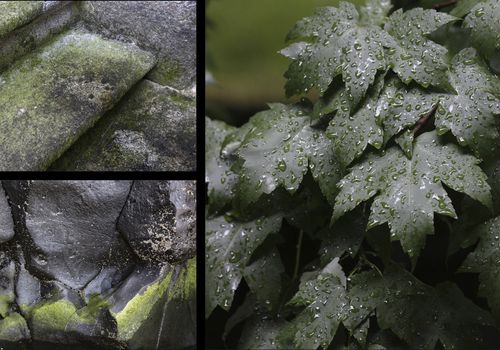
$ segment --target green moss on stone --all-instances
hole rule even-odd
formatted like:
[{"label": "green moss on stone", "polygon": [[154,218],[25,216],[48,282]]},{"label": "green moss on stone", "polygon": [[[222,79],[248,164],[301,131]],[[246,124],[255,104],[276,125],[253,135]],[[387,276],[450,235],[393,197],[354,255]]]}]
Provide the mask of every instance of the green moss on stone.
[{"label": "green moss on stone", "polygon": [[172,277],[172,272],[169,272],[164,278],[148,286],[143,292],[138,294],[131,300],[127,304],[123,310],[116,314],[114,314],[118,327],[118,341],[127,341],[131,339],[143,323],[149,316],[153,308],[164,295],[167,291]]},{"label": "green moss on stone", "polygon": [[164,59],[149,73],[148,78],[162,85],[176,86],[178,82],[181,78],[182,71],[179,66],[172,61]]},{"label": "green moss on stone", "polygon": [[34,307],[31,312],[31,316],[33,327],[33,332],[37,333],[41,333],[49,331],[63,331],[71,318],[76,312],[76,307],[71,303],[66,300],[60,299],[62,300],[48,302]]},{"label": "green moss on stone", "polygon": [[13,293],[12,292],[0,295],[0,313],[1,317],[6,317],[9,312],[11,304],[13,301],[15,297]]},{"label": "green moss on stone", "polygon": [[196,258],[193,258],[187,261],[186,267],[181,273],[171,291],[168,299],[178,299],[187,300],[195,294],[196,288]]},{"label": "green moss on stone", "polygon": [[13,313],[8,316],[0,321],[0,340],[12,342],[16,342],[24,339],[29,338],[30,333],[25,319],[21,315],[17,313]]},{"label": "green moss on stone", "polygon": [[25,24],[42,12],[43,6],[43,1],[0,1],[0,37]]},{"label": "green moss on stone", "polygon": [[131,45],[104,39],[96,35],[73,30],[55,38],[42,48],[26,56],[9,69],[0,75],[0,156],[0,170],[44,170],[57,158],[108,109],[136,82],[154,65],[155,60],[153,56]]}]

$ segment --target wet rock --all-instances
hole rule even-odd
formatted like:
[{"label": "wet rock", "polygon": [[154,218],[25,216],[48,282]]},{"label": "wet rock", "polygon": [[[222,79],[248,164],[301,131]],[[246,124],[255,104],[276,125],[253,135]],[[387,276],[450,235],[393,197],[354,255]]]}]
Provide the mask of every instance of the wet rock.
[{"label": "wet rock", "polygon": [[111,254],[128,260],[127,249],[115,228],[115,223],[128,195],[131,182],[127,181],[32,181],[20,195],[14,197],[13,202],[18,205],[24,205],[25,235],[30,244],[24,248],[28,251],[28,262],[30,267],[53,279],[58,280],[73,288],[81,288],[91,281],[110,260]]},{"label": "wet rock", "polygon": [[[5,250],[0,250],[0,347],[7,349],[22,349],[25,345],[38,349],[135,349],[150,350],[194,348],[196,336],[195,317],[195,292],[196,258],[187,259],[194,255],[194,242],[181,237],[182,245],[171,244],[179,253],[180,262],[169,255],[174,252],[167,251],[166,260],[162,250],[141,252],[141,261],[135,256],[116,229],[117,223],[126,214],[130,224],[141,230],[174,222],[175,233],[185,230],[194,235],[195,185],[194,181],[133,181],[133,187],[131,181],[2,181],[9,198],[16,234]],[[176,261],[173,266],[165,260]]]},{"label": "wet rock", "polygon": [[135,42],[140,46],[153,51],[159,56],[159,63],[147,77],[160,84],[171,86],[178,89],[184,89],[189,88],[195,84],[196,70],[196,1],[130,1],[122,2],[117,7],[113,2],[101,1],[82,1],[82,17],[91,29],[99,31],[112,37],[124,38]]},{"label": "wet rock", "polygon": [[0,243],[8,241],[14,236],[14,227],[12,215],[4,190],[0,187]]},{"label": "wet rock", "polygon": [[126,204],[117,224],[118,230],[123,233],[135,253],[143,260],[162,262],[170,262],[181,261],[193,256],[195,252],[195,186],[193,181],[135,181]]},{"label": "wet rock", "polygon": [[109,171],[139,171],[143,170],[156,171],[193,171],[196,167],[196,111],[195,100],[154,83],[144,80],[128,94],[124,100],[97,122],[95,126],[89,130],[59,159],[52,166],[50,170]]},{"label": "wet rock", "polygon": [[107,110],[111,108],[125,93],[135,83],[143,77],[155,63],[154,57],[132,45],[103,39],[102,37],[79,30],[73,30],[55,38],[52,42],[24,57],[0,75],[0,170],[44,170],[56,159]]}]

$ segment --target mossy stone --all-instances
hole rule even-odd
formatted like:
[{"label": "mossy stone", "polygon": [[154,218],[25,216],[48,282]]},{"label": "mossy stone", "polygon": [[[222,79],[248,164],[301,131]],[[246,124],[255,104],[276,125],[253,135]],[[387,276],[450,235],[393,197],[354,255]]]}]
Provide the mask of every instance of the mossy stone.
[{"label": "mossy stone", "polygon": [[0,1],[0,37],[21,26],[27,23],[42,12],[43,8],[43,1]]},{"label": "mossy stone", "polygon": [[50,170],[107,171],[194,171],[196,166],[196,111],[195,100],[148,80],[143,80],[113,109],[97,122],[95,126],[86,133],[59,159],[54,163]]},{"label": "mossy stone", "polygon": [[50,43],[19,60],[9,69],[0,75],[0,171],[44,170],[56,159],[107,110],[111,108],[128,90],[150,70],[155,63],[155,58],[150,54],[132,45],[105,39],[97,35],[78,30],[72,30],[52,39]]}]

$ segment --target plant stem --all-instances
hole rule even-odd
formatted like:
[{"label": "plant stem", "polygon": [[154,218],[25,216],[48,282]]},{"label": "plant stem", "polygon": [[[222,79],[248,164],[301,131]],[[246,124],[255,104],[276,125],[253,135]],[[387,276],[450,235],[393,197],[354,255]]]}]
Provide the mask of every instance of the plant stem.
[{"label": "plant stem", "polygon": [[294,266],[293,280],[295,280],[297,278],[298,274],[300,259],[300,255],[302,242],[303,236],[303,230],[300,230],[298,240],[296,253],[295,268]]},{"label": "plant stem", "polygon": [[416,136],[419,130],[423,127],[424,127],[427,122],[434,113],[436,110],[438,105],[436,104],[429,112],[421,117],[417,122],[414,129],[413,130],[413,134]]},{"label": "plant stem", "polygon": [[439,9],[453,5],[457,3],[457,0],[451,0],[441,3],[434,4],[432,7],[434,9]]}]

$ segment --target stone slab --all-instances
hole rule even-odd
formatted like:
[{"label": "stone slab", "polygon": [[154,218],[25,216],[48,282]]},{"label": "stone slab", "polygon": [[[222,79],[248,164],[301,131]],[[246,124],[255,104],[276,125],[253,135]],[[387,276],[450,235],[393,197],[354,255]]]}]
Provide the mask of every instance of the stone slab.
[{"label": "stone slab", "polygon": [[107,171],[194,171],[196,167],[196,108],[194,99],[147,80],[143,80],[111,111],[98,121],[95,126],[86,133],[59,159],[54,163],[50,170]]},{"label": "stone slab", "polygon": [[0,1],[0,37],[21,26],[27,23],[40,14],[43,10],[43,1]]},{"label": "stone slab", "polygon": [[85,22],[93,29],[112,36],[128,39],[149,50],[154,50],[159,58],[158,64],[148,76],[148,78],[160,84],[170,86],[179,89],[191,88],[195,83],[196,77],[196,1],[120,1],[118,6],[114,1],[82,1],[81,6],[81,15]]},{"label": "stone slab", "polygon": [[75,29],[58,36],[41,48],[17,61],[11,68],[0,74],[0,171],[16,170],[21,171],[45,170],[56,159],[82,134],[88,129],[108,110],[138,81],[154,66],[155,60],[153,56],[133,45],[105,39],[97,35]]}]

